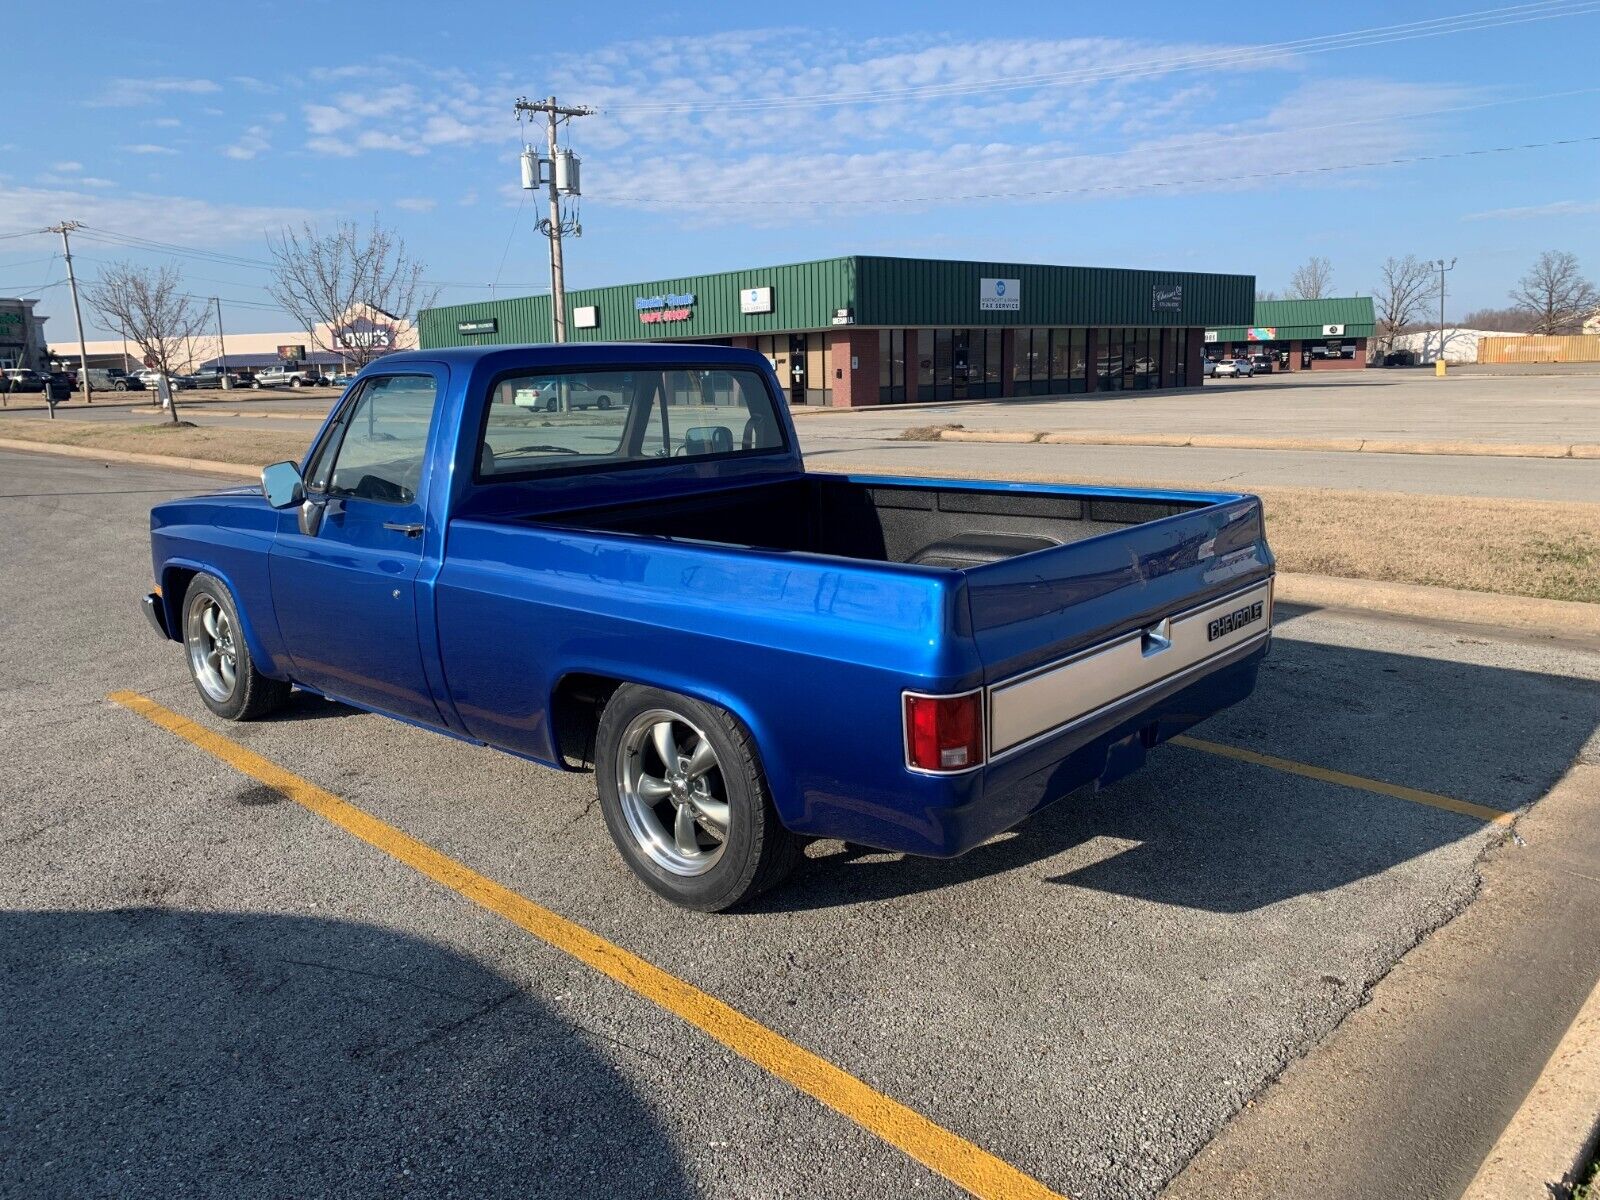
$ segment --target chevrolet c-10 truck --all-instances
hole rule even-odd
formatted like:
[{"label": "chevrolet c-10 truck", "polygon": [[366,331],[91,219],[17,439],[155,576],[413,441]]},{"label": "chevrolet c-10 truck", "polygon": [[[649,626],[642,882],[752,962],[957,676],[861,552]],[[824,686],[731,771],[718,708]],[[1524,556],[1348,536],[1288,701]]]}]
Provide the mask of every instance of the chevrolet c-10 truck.
[{"label": "chevrolet c-10 truck", "polygon": [[[155,583],[145,610],[159,634],[182,644],[201,700],[218,717],[248,721],[282,708],[294,687],[548,765],[594,772],[605,821],[623,859],[652,889],[681,906],[722,911],[779,882],[817,837],[929,857],[959,855],[1086,784],[1106,785],[1138,766],[1152,747],[1250,693],[1271,637],[1273,566],[1257,498],[1240,495],[807,473],[779,382],[759,353],[704,344],[478,347],[390,354],[366,368],[339,398],[302,461],[266,467],[261,484],[158,504],[150,517]],[[534,387],[547,404],[518,403]]]}]

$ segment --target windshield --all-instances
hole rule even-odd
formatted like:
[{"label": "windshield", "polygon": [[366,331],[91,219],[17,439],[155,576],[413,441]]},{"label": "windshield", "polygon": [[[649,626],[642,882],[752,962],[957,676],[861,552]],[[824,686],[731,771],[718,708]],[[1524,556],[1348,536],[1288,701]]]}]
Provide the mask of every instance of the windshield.
[{"label": "windshield", "polygon": [[585,468],[605,468],[670,459],[702,459],[783,449],[783,436],[763,374],[748,368],[640,368],[626,371],[578,370],[557,374],[545,372],[505,376],[495,385],[478,450],[479,477],[494,478]]}]

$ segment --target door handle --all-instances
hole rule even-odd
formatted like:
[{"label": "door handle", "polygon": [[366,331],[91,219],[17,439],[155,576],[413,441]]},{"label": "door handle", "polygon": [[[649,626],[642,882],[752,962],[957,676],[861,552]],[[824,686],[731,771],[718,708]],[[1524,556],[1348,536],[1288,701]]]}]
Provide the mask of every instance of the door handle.
[{"label": "door handle", "polygon": [[382,528],[403,533],[409,537],[420,537],[424,531],[424,526],[419,523],[407,523],[385,522]]}]

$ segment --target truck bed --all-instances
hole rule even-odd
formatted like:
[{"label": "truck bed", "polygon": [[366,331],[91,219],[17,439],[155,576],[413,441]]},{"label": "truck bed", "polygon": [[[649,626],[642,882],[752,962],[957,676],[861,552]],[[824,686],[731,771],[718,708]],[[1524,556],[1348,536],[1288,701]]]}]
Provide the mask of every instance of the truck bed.
[{"label": "truck bed", "polygon": [[561,512],[532,518],[536,523],[592,531],[641,534],[688,541],[775,550],[809,552],[869,561],[907,563],[946,569],[966,569],[1064,545],[1208,506],[1205,498],[1133,498],[1057,489],[1018,491],[1000,487],[940,486],[923,481],[860,480],[843,476],[810,473],[804,477],[649,501]]}]

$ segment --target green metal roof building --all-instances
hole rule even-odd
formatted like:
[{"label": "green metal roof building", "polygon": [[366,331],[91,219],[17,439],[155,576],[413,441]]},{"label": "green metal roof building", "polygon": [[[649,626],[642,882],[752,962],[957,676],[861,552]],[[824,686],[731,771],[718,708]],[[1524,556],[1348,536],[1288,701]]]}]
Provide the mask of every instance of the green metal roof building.
[{"label": "green metal roof building", "polygon": [[[760,350],[768,356],[795,403],[850,405],[1199,386],[1204,331],[1253,319],[1252,276],[1005,263],[848,256],[816,261],[569,291],[566,296],[568,341],[713,341]],[[428,309],[418,316],[421,347],[549,342],[551,335],[550,298],[536,296]]]},{"label": "green metal roof building", "polygon": [[1366,367],[1368,343],[1374,331],[1374,308],[1371,296],[1304,300],[1256,301],[1249,325],[1221,325],[1205,330],[1206,353],[1214,359],[1266,353],[1282,368],[1292,370]]}]

